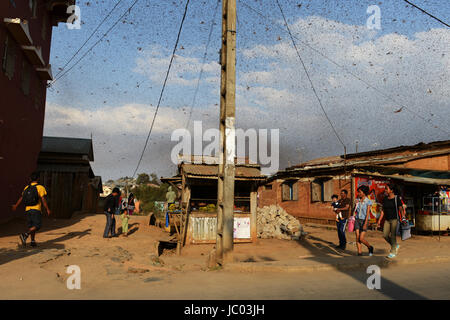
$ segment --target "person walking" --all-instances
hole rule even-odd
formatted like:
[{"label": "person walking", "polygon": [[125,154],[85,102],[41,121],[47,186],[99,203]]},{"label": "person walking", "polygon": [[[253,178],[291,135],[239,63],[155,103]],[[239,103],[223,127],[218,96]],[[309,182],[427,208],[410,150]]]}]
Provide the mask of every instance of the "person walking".
[{"label": "person walking", "polygon": [[38,183],[39,174],[35,172],[30,175],[30,184],[26,186],[21,196],[18,200],[16,204],[12,206],[12,210],[16,211],[18,206],[23,202],[25,206],[25,210],[27,219],[27,226],[28,230],[26,232],[19,235],[21,241],[23,246],[26,246],[27,237],[31,236],[31,246],[36,247],[35,235],[38,230],[42,227],[42,206],[43,204],[49,217],[51,212],[48,206],[46,199],[47,192],[45,188]]},{"label": "person walking", "polygon": [[342,189],[340,195],[341,199],[339,199],[337,212],[340,213],[340,217],[341,217],[337,223],[337,229],[339,241],[338,249],[339,248],[345,251],[347,242],[345,232],[346,227],[350,209],[351,203],[350,199],[348,197],[348,191],[344,189]]},{"label": "person walking", "polygon": [[368,199],[367,195],[369,194],[369,187],[364,185],[357,188],[358,196],[358,200],[355,209],[355,223],[356,239],[358,254],[358,256],[362,256],[362,243],[368,248],[369,252],[369,256],[373,256],[374,249],[365,238],[367,230],[369,217],[371,211],[372,201]]},{"label": "person walking", "polygon": [[386,187],[386,191],[387,195],[383,200],[381,212],[380,217],[378,221],[378,227],[381,227],[381,223],[384,217],[384,223],[383,230],[384,238],[390,245],[390,252],[387,258],[395,258],[398,252],[400,246],[397,242],[397,237],[396,237],[398,222],[399,224],[399,211],[400,213],[400,222],[404,216],[404,210],[401,199],[396,195],[395,188],[394,184],[388,184]]},{"label": "person walking", "polygon": [[117,211],[119,204],[119,199],[121,192],[119,188],[115,187],[112,191],[112,193],[106,197],[105,202],[104,208],[104,212],[106,216],[106,224],[103,236],[105,238],[116,237],[115,226],[116,225],[115,220],[115,215]]}]

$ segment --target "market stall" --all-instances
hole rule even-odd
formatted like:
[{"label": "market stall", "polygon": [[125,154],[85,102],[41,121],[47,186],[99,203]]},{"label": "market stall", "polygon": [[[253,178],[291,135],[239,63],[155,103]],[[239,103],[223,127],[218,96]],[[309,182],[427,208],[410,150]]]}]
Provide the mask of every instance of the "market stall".
[{"label": "market stall", "polygon": [[391,167],[371,166],[370,167],[360,168],[354,171],[353,188],[355,199],[357,195],[356,191],[359,186],[364,185],[369,186],[370,192],[369,198],[373,201],[374,205],[370,216],[370,220],[373,224],[381,213],[381,204],[385,195],[384,189],[389,182],[393,182],[397,186],[398,194],[402,199],[408,221],[410,225],[418,231],[450,231],[450,217],[449,213],[450,209],[450,187],[450,172]]},{"label": "market stall", "polygon": [[[178,179],[177,183],[181,183],[181,202],[186,204],[187,225],[186,229],[185,242],[187,244],[215,243],[217,235],[217,181],[218,169],[217,165],[211,164],[205,164],[181,163],[178,168],[179,173],[176,177],[168,178],[161,178],[162,181],[169,180],[175,182],[174,178]],[[257,183],[266,177],[260,173],[260,167],[257,165],[245,164],[237,164],[235,171],[235,190],[234,213],[234,243],[249,242],[253,242],[256,238],[256,219]]]}]

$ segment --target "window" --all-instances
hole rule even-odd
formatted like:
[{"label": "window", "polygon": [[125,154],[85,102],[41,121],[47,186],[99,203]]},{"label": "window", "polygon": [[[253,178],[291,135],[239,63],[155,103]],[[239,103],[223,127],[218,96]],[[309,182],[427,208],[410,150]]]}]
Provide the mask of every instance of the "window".
[{"label": "window", "polygon": [[36,16],[37,2],[37,0],[29,0],[29,7],[32,13],[33,18],[37,17]]},{"label": "window", "polygon": [[298,182],[296,181],[286,181],[281,185],[282,187],[282,201],[298,201]]},{"label": "window", "polygon": [[24,58],[22,68],[22,81],[21,85],[23,93],[27,96],[29,95],[30,91],[30,87],[31,67],[29,63]]},{"label": "window", "polygon": [[37,17],[37,0],[33,0],[32,11],[32,17],[35,18]]},{"label": "window", "polygon": [[265,185],[264,188],[266,190],[272,190],[272,186],[270,183],[269,185]]},{"label": "window", "polygon": [[331,197],[333,193],[333,179],[317,179],[311,182],[311,201],[314,202],[327,202],[331,201]]},{"label": "window", "polygon": [[14,43],[11,38],[7,35],[6,37],[3,56],[2,63],[2,69],[5,74],[9,79],[10,80],[12,79],[14,75],[15,61],[15,47]]}]

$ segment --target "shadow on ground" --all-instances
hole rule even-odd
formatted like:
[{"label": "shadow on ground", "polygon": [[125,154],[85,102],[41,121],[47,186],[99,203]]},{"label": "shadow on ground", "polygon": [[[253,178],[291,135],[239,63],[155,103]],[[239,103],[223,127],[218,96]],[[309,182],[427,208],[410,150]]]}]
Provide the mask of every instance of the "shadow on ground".
[{"label": "shadow on ground", "polygon": [[[327,264],[333,267],[338,271],[359,281],[366,287],[367,281],[370,276],[366,271],[369,265],[376,265],[382,268],[390,268],[389,262],[385,256],[385,252],[381,250],[375,250],[373,257],[367,257],[349,256],[355,254],[348,250],[340,251],[333,249],[334,243],[311,235],[307,235],[296,242],[311,253],[311,256],[304,259],[318,262],[322,264]],[[410,300],[422,300],[426,298],[381,276],[381,288],[379,292],[392,299],[401,300],[405,299]],[[349,268],[349,265],[357,265],[360,264],[360,267],[354,268]],[[352,263],[347,260],[352,258]],[[365,253],[367,256],[367,248]],[[342,260],[345,259],[345,264]]]},{"label": "shadow on ground", "polygon": [[[92,216],[101,215],[105,215],[100,213],[78,213],[73,215],[70,219],[56,218],[49,217],[44,214],[42,218],[42,227],[39,233],[60,229],[75,225],[85,218]],[[0,238],[5,237],[17,235],[17,236],[27,230],[26,221],[26,213],[18,213],[16,218],[10,221],[0,225]],[[105,225],[106,223],[106,217],[105,219]]]},{"label": "shadow on ground", "polygon": [[31,247],[28,242],[27,247],[22,247],[18,245],[17,249],[12,249],[0,248],[0,265],[5,264],[11,261],[35,255],[50,249],[65,249],[65,245],[60,243],[61,242],[69,240],[73,238],[77,238],[79,239],[85,236],[90,234],[91,228],[86,230],[77,232],[71,232],[57,238],[43,242],[38,243],[38,247]]}]

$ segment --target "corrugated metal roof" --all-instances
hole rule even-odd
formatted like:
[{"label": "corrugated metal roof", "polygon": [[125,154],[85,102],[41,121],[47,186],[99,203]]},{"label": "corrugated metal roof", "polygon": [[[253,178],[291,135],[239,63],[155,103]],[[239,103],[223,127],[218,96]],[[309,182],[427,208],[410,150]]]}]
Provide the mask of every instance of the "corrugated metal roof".
[{"label": "corrugated metal roof", "polygon": [[[189,164],[183,164],[182,167],[183,172],[189,175],[204,176],[218,176],[218,165]],[[259,166],[236,166],[235,169],[235,177],[256,178],[264,178],[265,176],[261,174]]]},{"label": "corrugated metal roof", "polygon": [[40,163],[37,167],[37,171],[61,172],[72,173],[89,173],[91,170],[90,166],[73,165],[59,164],[44,164]]},{"label": "corrugated metal roof", "polygon": [[415,157],[421,156],[425,156],[437,153],[441,150],[445,154],[447,149],[447,153],[450,153],[450,140],[444,141],[437,141],[429,143],[421,143],[410,146],[401,146],[392,148],[382,149],[370,151],[337,156],[324,157],[315,159],[289,167],[286,170],[309,167],[319,166],[334,165],[339,163],[343,165],[345,157],[347,160],[347,165],[361,161],[384,162],[390,158],[397,161],[408,160]]},{"label": "corrugated metal roof", "polygon": [[354,173],[359,173],[371,175],[380,175],[396,179],[398,179],[412,182],[441,185],[450,185],[450,171],[446,171],[428,170],[408,168],[404,168],[385,166],[362,166],[355,169]]},{"label": "corrugated metal roof", "polygon": [[[415,145],[403,146],[399,146],[391,148],[375,150],[364,152],[355,153],[346,155],[347,159],[364,157],[376,155],[389,154],[407,151],[415,152],[419,151],[434,150],[448,148],[450,148],[450,140],[446,140],[442,141],[436,141],[428,143],[424,143],[422,142]],[[345,158],[342,154],[340,158]]]},{"label": "corrugated metal roof", "polygon": [[42,142],[41,152],[50,153],[60,153],[71,154],[84,155],[88,156],[90,161],[94,161],[94,157],[92,139],[69,138],[65,137],[52,137],[44,136]]}]

